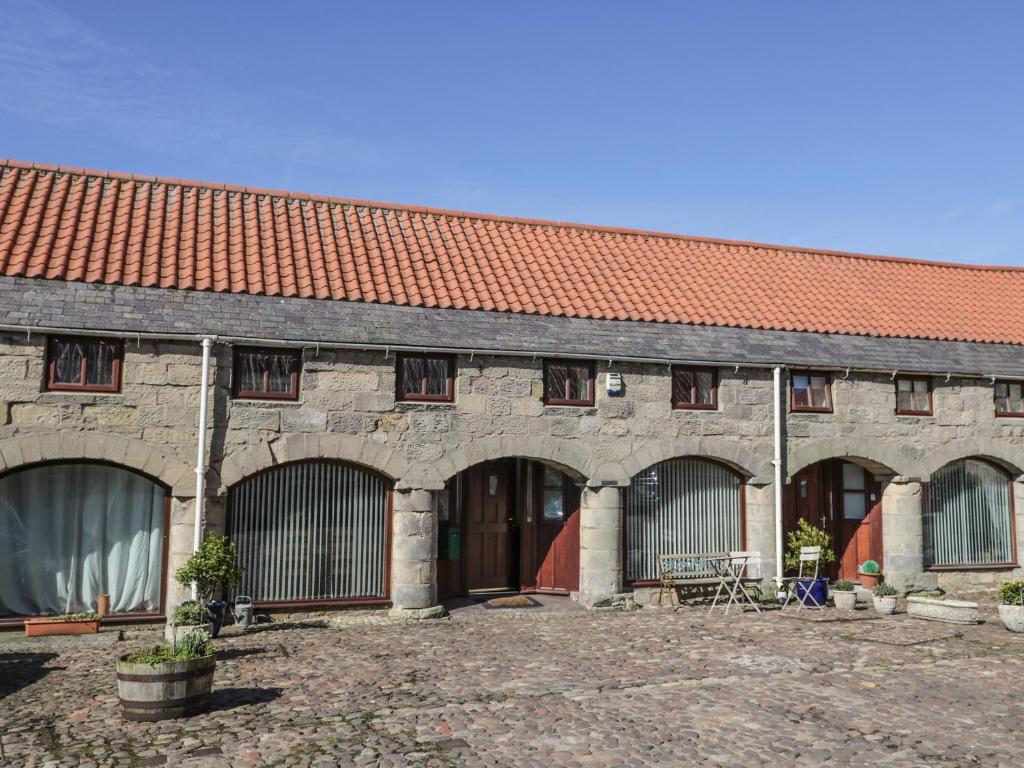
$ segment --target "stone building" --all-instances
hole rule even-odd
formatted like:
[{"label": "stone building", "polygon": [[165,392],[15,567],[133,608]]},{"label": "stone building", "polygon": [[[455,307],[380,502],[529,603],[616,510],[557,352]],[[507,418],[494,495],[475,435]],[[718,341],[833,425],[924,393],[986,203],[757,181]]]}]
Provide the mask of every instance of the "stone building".
[{"label": "stone building", "polygon": [[97,593],[110,593],[114,613],[127,619],[161,615],[184,595],[172,574],[194,547],[196,526],[231,533],[246,575],[239,590],[267,607],[373,605],[428,616],[443,597],[492,588],[566,593],[589,605],[652,582],[657,553],[756,550],[765,579],[777,573],[778,532],[802,517],[830,531],[838,558],[829,575],[855,579],[861,562],[876,559],[889,581],[905,589],[994,582],[1017,574],[1024,445],[1022,272],[487,216],[0,161],[0,618],[92,608]]}]

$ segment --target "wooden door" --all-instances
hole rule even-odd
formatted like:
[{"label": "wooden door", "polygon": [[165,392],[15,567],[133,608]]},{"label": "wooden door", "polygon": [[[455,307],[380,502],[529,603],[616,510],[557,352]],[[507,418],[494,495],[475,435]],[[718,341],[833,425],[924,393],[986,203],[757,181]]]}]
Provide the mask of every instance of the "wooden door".
[{"label": "wooden door", "polygon": [[555,468],[533,461],[530,472],[532,488],[527,489],[531,502],[524,511],[523,518],[522,566],[521,589],[557,592],[571,592],[579,590],[579,551],[580,491],[566,475]]},{"label": "wooden door", "polygon": [[853,581],[858,580],[857,566],[870,559],[883,565],[881,485],[870,472],[851,462],[835,461],[833,471],[833,485],[837,512],[834,529],[834,542],[838,568],[838,578]]},{"label": "wooden door", "polygon": [[510,567],[510,532],[513,521],[511,462],[500,460],[477,465],[466,471],[464,506],[465,539],[464,544],[465,590],[508,588],[511,584],[512,573]]}]

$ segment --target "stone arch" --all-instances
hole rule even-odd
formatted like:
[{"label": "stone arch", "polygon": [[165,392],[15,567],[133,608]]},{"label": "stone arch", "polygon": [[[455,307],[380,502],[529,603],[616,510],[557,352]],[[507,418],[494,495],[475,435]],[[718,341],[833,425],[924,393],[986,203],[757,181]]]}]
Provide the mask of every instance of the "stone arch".
[{"label": "stone arch", "polygon": [[142,440],[97,432],[61,431],[52,433],[31,434],[0,441],[0,471],[6,472],[44,462],[65,461],[100,461],[134,470],[165,485],[173,496],[190,497],[195,495],[195,478],[194,469],[176,457],[168,454]]},{"label": "stone arch", "polygon": [[589,455],[578,445],[578,441],[571,441],[544,436],[524,434],[492,437],[475,440],[447,454],[439,460],[419,463],[405,480],[406,484],[430,489],[443,487],[443,483],[461,471],[485,461],[503,458],[528,458],[550,463],[580,482],[590,477],[587,471]]},{"label": "stone arch", "polygon": [[907,476],[916,474],[914,461],[907,455],[907,446],[884,441],[850,438],[815,438],[801,441],[789,450],[786,465],[786,473],[791,477],[801,470],[826,459],[845,459],[861,465],[870,472],[879,475],[902,475]]},{"label": "stone arch", "polygon": [[1024,473],[1024,449],[1011,446],[1007,441],[990,438],[968,438],[951,441],[928,453],[926,459],[920,464],[920,470],[917,474],[925,480],[935,472],[953,461],[971,458],[986,459],[1006,470],[1016,479]]},{"label": "stone arch", "polygon": [[674,458],[691,457],[707,459],[720,462],[732,468],[747,481],[771,482],[772,468],[770,458],[747,449],[739,438],[713,437],[683,437],[676,439],[651,443],[634,451],[617,465],[604,464],[594,472],[602,480],[615,480],[626,486],[636,474],[653,465]]},{"label": "stone arch", "polygon": [[409,463],[404,455],[381,443],[351,435],[299,434],[290,436],[270,444],[263,442],[257,445],[234,451],[226,455],[221,466],[220,478],[224,488],[229,488],[247,477],[275,466],[302,460],[332,460],[348,462],[366,467],[383,475],[393,481],[406,475]]}]

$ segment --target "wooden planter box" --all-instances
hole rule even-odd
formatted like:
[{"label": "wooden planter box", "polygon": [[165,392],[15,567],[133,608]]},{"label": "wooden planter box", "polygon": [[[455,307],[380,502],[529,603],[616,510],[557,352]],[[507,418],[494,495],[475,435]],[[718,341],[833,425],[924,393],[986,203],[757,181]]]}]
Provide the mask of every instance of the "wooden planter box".
[{"label": "wooden planter box", "polygon": [[54,621],[44,618],[24,620],[25,635],[31,637],[38,636],[61,635],[94,634],[99,631],[100,619],[68,621]]}]

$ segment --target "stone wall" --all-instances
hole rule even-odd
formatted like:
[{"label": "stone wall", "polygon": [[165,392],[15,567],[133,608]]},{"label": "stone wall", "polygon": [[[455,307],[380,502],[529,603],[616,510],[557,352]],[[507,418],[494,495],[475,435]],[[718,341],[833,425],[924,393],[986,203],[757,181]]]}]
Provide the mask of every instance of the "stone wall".
[{"label": "stone wall", "polygon": [[[597,362],[596,405],[591,408],[547,406],[542,402],[541,359],[462,355],[457,360],[456,402],[449,404],[395,403],[395,358],[380,352],[305,349],[299,402],[289,403],[235,400],[230,397],[231,351],[226,345],[215,346],[211,374],[207,521],[213,527],[223,527],[226,487],[254,472],[294,459],[322,457],[361,462],[390,476],[402,491],[435,491],[458,471],[485,459],[516,455],[549,461],[596,489],[590,502],[584,497],[584,584],[621,586],[621,575],[611,566],[607,520],[611,496],[636,473],[658,461],[686,455],[707,456],[727,463],[747,479],[747,547],[764,552],[763,573],[773,574],[774,530],[772,472],[772,373],[765,369],[720,368],[719,407],[716,411],[672,410],[669,366],[612,363],[626,383],[623,397],[609,397],[604,390],[607,362]],[[123,463],[160,479],[172,489],[171,571],[191,549],[201,353],[199,343],[126,340],[121,394],[75,394],[44,391],[44,336],[0,336],[0,470],[53,458],[97,458]],[[1024,463],[1024,420],[995,418],[989,380],[936,377],[934,381],[934,416],[896,416],[894,385],[889,375],[852,373],[833,382],[834,413],[786,415],[787,474],[824,458],[851,456],[880,476],[923,480],[948,461],[977,454],[1001,463],[1017,477]],[[885,532],[888,559],[895,571],[910,573],[920,514],[919,495],[889,490],[883,503],[893,511]],[[431,596],[425,544],[413,541],[394,548],[410,561],[393,564],[394,583],[417,609]],[[433,537],[436,524],[415,493],[394,523]],[[604,572],[585,563],[606,562]],[[968,577],[995,579],[990,572]]]}]

